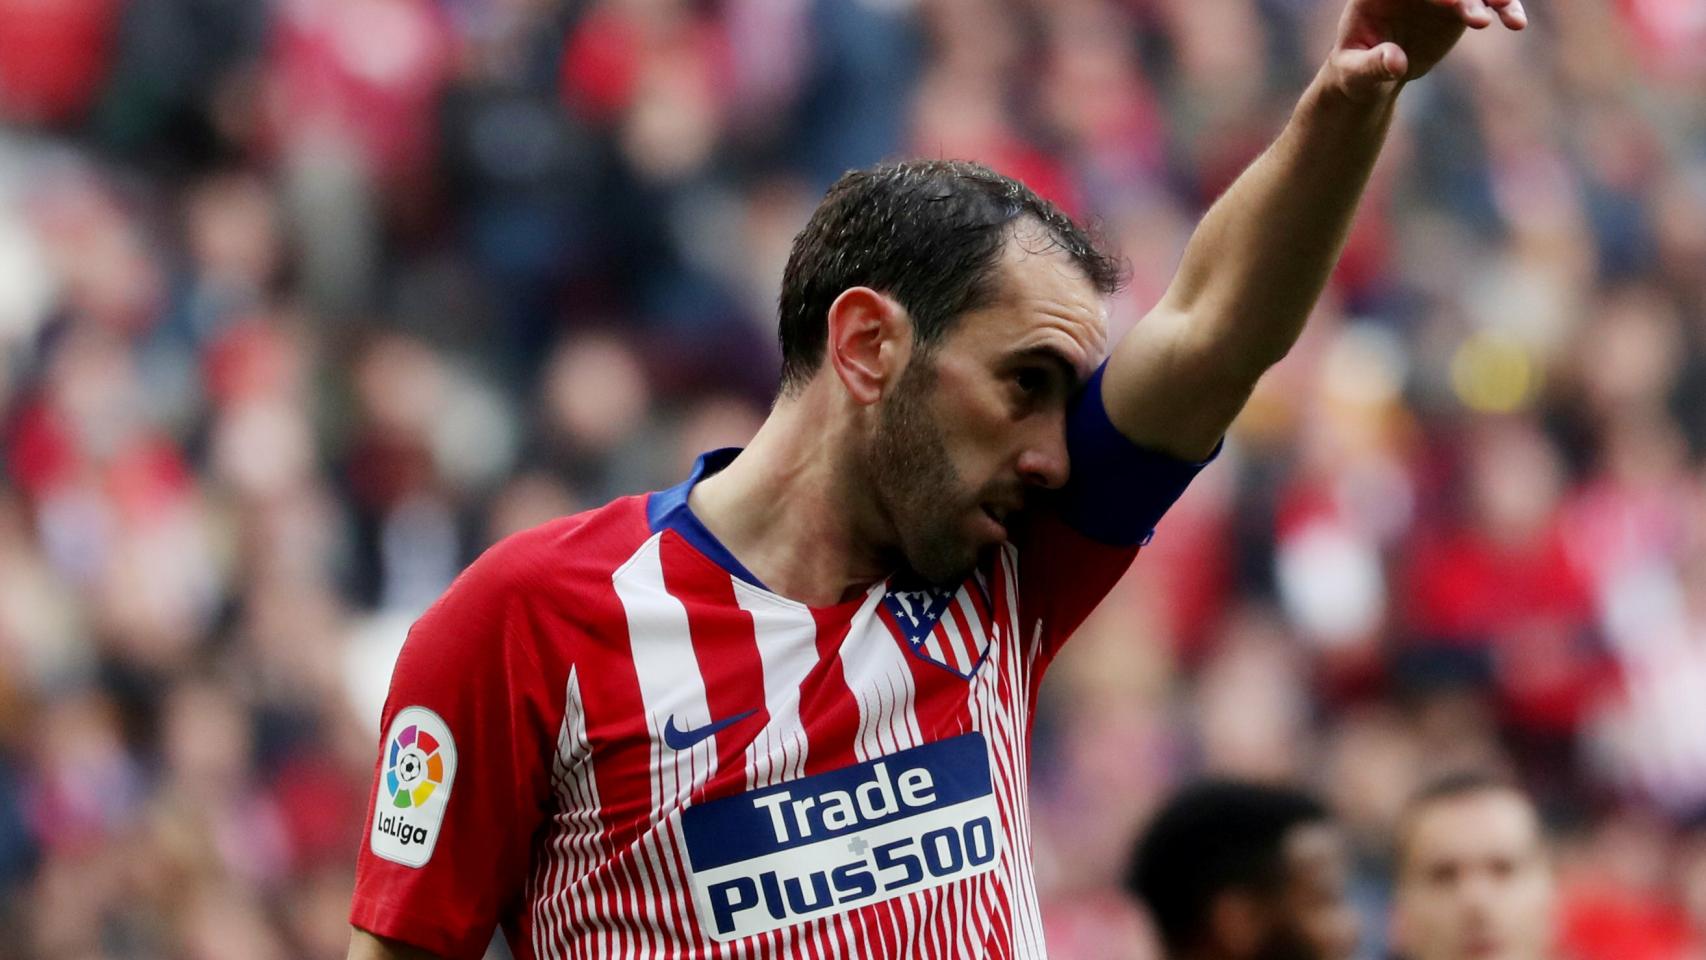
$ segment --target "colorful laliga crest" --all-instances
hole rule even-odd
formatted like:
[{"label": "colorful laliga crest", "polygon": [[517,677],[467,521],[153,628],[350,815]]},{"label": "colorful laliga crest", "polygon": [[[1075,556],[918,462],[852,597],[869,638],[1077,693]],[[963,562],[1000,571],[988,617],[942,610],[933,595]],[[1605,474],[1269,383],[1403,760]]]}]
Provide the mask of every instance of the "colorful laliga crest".
[{"label": "colorful laliga crest", "polygon": [[409,725],[389,743],[386,778],[386,785],[395,808],[421,807],[444,780],[444,763],[437,740],[429,733],[419,729],[418,725]]}]

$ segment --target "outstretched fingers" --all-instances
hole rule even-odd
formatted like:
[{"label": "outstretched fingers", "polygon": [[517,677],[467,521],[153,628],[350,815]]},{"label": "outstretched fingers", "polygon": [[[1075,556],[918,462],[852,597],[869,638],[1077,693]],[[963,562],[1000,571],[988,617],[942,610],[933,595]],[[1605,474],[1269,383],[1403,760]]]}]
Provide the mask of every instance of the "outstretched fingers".
[{"label": "outstretched fingers", "polygon": [[1484,29],[1489,26],[1495,21],[1496,17],[1486,0],[1459,0],[1455,5],[1462,21],[1466,26],[1477,30]]},{"label": "outstretched fingers", "polygon": [[1484,0],[1487,6],[1495,13],[1506,28],[1513,30],[1520,30],[1525,28],[1528,22],[1526,11],[1523,6],[1521,0]]}]

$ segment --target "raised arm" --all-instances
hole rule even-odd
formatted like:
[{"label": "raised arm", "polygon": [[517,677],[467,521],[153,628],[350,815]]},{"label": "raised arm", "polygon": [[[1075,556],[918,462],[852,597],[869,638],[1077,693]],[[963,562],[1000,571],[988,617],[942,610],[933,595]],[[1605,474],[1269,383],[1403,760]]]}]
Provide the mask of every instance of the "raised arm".
[{"label": "raised arm", "polygon": [[1351,0],[1341,19],[1336,45],[1276,141],[1214,204],[1192,236],[1177,275],[1160,303],[1116,346],[1101,387],[1112,423],[1133,442],[1186,459],[1199,460],[1210,454],[1265,370],[1284,356],[1296,340],[1342,248],[1351,219],[1385,137],[1403,84],[1431,70],[1468,28],[1482,29],[1497,23],[1516,31],[1527,24],[1520,0]]}]

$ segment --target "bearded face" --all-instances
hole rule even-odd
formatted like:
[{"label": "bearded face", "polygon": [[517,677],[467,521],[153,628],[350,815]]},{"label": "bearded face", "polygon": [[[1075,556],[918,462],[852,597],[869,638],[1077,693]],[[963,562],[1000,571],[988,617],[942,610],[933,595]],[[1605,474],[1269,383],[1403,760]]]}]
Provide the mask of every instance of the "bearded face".
[{"label": "bearded face", "polygon": [[942,586],[956,585],[972,572],[987,544],[978,537],[972,523],[982,515],[980,491],[968,488],[954,466],[944,429],[930,406],[936,383],[936,370],[929,354],[922,354],[908,366],[893,394],[883,403],[868,451],[866,467],[879,506],[893,525],[902,557],[910,571],[931,584]]},{"label": "bearded face", "polygon": [[934,343],[916,341],[904,370],[870,417],[864,442],[848,472],[860,480],[859,497],[869,497],[881,521],[883,544],[916,576],[940,586],[956,585],[978,565],[979,557],[1010,538],[1011,520],[1022,514],[1031,495],[1062,487],[1070,474],[1065,430],[1071,398],[1094,369],[1106,342],[1105,320],[1097,291],[1063,253],[1016,236],[1003,253],[996,299],[957,318],[952,329]]}]

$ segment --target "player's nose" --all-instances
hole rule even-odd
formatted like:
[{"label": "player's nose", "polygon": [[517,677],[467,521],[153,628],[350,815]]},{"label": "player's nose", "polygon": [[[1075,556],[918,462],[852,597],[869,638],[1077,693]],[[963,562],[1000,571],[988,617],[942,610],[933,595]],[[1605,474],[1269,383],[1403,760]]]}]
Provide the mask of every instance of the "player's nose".
[{"label": "player's nose", "polygon": [[1063,422],[1035,433],[1020,454],[1018,462],[1018,471],[1026,483],[1048,489],[1057,489],[1065,485],[1070,473],[1070,465]]}]

